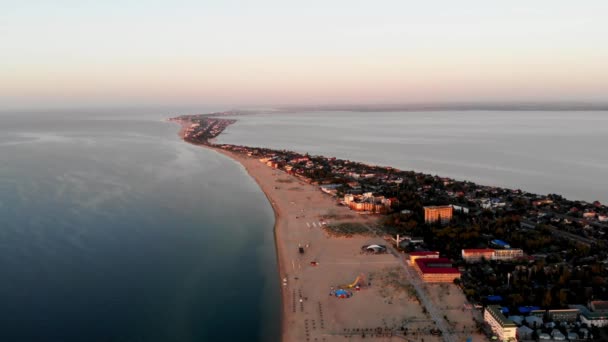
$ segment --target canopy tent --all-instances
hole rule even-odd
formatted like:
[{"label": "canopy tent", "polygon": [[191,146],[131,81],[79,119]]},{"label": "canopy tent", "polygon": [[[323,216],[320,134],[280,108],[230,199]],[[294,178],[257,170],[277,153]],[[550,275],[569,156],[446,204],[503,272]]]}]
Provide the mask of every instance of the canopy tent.
[{"label": "canopy tent", "polygon": [[543,323],[543,321],[540,317],[532,316],[528,316],[526,317],[525,318],[526,323],[527,321],[528,326],[533,327],[535,326],[534,324],[536,323],[536,327],[541,327]]},{"label": "canopy tent", "polygon": [[521,339],[531,339],[534,330],[526,326],[522,326],[517,328],[517,336]]},{"label": "canopy tent", "polygon": [[515,324],[520,325],[522,325],[524,318],[523,316],[515,315],[511,315],[513,316],[509,316],[508,319],[512,320]]},{"label": "canopy tent", "polygon": [[387,249],[385,248],[387,247],[379,245],[375,244],[370,244],[372,245],[363,246],[362,249],[369,252],[380,253],[378,252],[383,252]]},{"label": "canopy tent", "polygon": [[335,291],[335,296],[339,298],[349,298],[353,295],[350,292],[343,289],[339,289]]}]

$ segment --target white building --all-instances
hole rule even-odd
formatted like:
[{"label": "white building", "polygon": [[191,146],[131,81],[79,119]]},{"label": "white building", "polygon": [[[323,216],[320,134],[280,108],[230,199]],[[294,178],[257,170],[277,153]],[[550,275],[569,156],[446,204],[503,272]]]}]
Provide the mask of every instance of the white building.
[{"label": "white building", "polygon": [[490,326],[492,330],[497,336],[500,341],[510,342],[516,340],[517,327],[515,323],[504,316],[499,305],[488,305],[484,311],[484,321]]},{"label": "white building", "polygon": [[589,326],[603,327],[608,326],[608,308],[605,307],[608,306],[608,302],[602,301],[592,301],[589,308],[582,305],[571,305],[568,307],[580,310],[580,319],[581,323],[587,324]]}]

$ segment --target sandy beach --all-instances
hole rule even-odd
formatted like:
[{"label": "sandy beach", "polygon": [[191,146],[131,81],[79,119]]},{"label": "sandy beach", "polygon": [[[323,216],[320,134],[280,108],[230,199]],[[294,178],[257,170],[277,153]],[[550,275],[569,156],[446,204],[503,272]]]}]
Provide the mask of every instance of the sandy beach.
[{"label": "sandy beach", "polygon": [[[391,254],[366,254],[361,252],[361,246],[372,244],[388,244],[382,238],[372,234],[337,237],[327,232],[322,226],[349,222],[369,226],[375,225],[378,216],[357,214],[346,207],[339,205],[336,199],[324,193],[318,188],[282,171],[272,168],[252,157],[205,145],[205,146],[238,162],[258,184],[272,206],[275,214],[275,236],[282,296],[282,341],[357,341],[361,340],[394,341],[443,341],[442,337],[429,333],[437,327],[418,300],[400,261],[405,255],[395,256]],[[452,284],[434,285],[426,284],[425,291],[443,308],[454,333],[465,338],[473,335],[473,341],[484,341],[481,335],[471,334],[475,327],[471,310],[465,313],[463,306],[465,300],[460,290]],[[349,298],[338,298],[331,293],[343,285],[352,284],[359,277],[360,290],[346,289],[353,295]]]},{"label": "sandy beach", "polygon": [[[397,290],[381,285],[384,272],[393,269],[397,275],[399,264],[391,254],[377,255],[360,254],[361,246],[374,243],[384,244],[383,239],[361,236],[346,238],[329,237],[321,227],[324,222],[335,223],[339,221],[373,223],[374,217],[353,214],[347,207],[338,206],[335,200],[322,192],[316,187],[305,183],[294,177],[269,167],[255,159],[219,149],[215,150],[238,161],[256,181],[268,198],[275,211],[275,235],[280,274],[281,279],[287,279],[282,291],[283,315],[282,341],[323,341],[344,340],[344,332],[353,332],[352,341],[366,334],[355,330],[383,328],[393,328],[400,324],[399,315],[403,320],[414,319],[422,315],[422,310],[414,300],[410,299],[405,291],[399,294]],[[373,284],[355,293],[351,298],[341,299],[328,295],[333,287],[352,283],[360,273],[364,275],[368,284]],[[424,328],[434,324],[423,320],[416,323],[416,327]],[[304,249],[304,253],[299,252],[300,245]],[[310,262],[318,262],[316,267]]]}]

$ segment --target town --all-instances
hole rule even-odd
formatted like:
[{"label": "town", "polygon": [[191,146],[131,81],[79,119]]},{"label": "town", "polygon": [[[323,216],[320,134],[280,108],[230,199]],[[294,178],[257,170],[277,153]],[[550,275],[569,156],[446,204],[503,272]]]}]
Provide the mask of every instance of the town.
[{"label": "town", "polygon": [[206,145],[253,157],[270,167],[292,175],[304,182],[317,186],[337,203],[363,215],[378,215],[377,230],[404,255],[415,272],[425,282],[453,284],[461,289],[473,307],[483,311],[483,322],[478,329],[501,341],[608,339],[608,256],[606,252],[608,225],[608,207],[598,202],[572,201],[555,194],[539,195],[520,190],[479,185],[472,182],[344,160],[281,150],[214,143],[213,139],[236,120],[219,118],[237,114],[232,112],[201,115],[186,115],[171,120],[188,125],[183,134],[185,140],[194,144]]}]

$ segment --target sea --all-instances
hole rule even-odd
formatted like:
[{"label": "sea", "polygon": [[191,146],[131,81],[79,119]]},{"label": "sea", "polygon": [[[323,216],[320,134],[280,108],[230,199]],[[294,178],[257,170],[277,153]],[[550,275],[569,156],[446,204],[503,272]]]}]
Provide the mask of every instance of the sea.
[{"label": "sea", "polygon": [[239,164],[218,153],[185,143],[177,136],[179,126],[163,120],[178,113],[85,112],[81,113],[0,113],[0,341],[55,341],[60,342],[105,341],[278,341],[280,330],[280,287],[273,234],[274,216],[270,205],[257,185]]},{"label": "sea", "polygon": [[393,167],[474,182],[485,185],[512,188],[539,194],[559,194],[569,199],[608,203],[608,111],[492,111],[470,110],[466,111],[433,111],[357,112],[321,111],[282,113],[272,113],[235,117],[239,121],[230,127],[219,137],[218,142],[292,150]]},{"label": "sea", "polygon": [[[164,120],[181,112],[159,110],[137,111],[115,109],[108,111],[26,113],[0,112],[0,341],[126,341],[278,341],[280,329],[280,288],[273,234],[274,216],[267,199],[241,165],[218,153],[182,142],[177,135],[179,127]],[[218,142],[287,149],[397,167],[491,185],[512,187],[539,193],[558,193],[574,199],[608,201],[608,112],[505,112],[465,111],[420,112],[326,112],[318,111],[242,116],[221,135]]]}]

